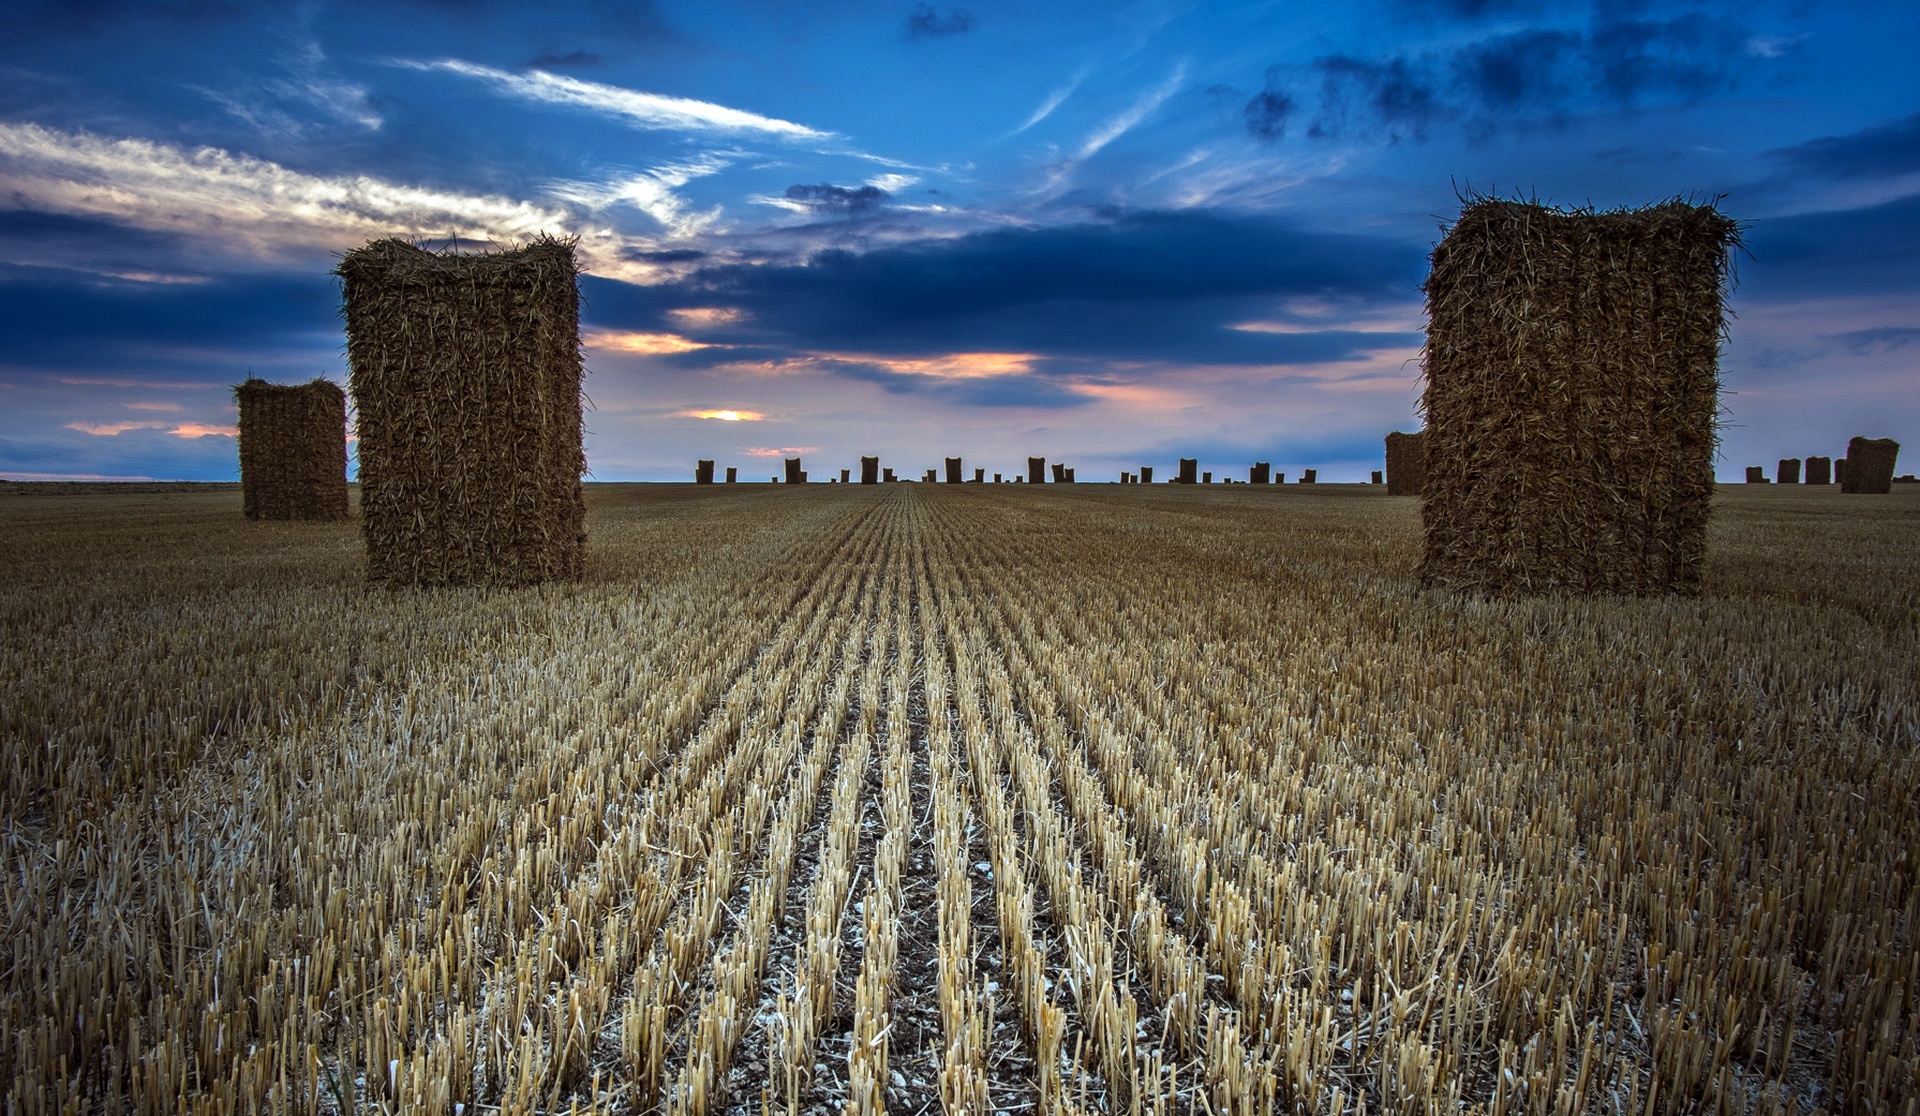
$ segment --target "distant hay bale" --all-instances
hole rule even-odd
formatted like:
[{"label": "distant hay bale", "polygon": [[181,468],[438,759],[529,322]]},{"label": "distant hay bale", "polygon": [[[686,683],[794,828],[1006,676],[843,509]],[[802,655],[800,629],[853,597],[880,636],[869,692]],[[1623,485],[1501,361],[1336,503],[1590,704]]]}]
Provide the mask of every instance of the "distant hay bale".
[{"label": "distant hay bale", "polygon": [[695,480],[696,484],[710,485],[714,482],[715,464],[713,460],[700,459],[696,461]]},{"label": "distant hay bale", "polygon": [[1284,485],[1286,481],[1286,475],[1283,471],[1275,474],[1274,484]]},{"label": "distant hay bale", "polygon": [[1046,459],[1042,457],[1035,457],[1029,456],[1026,479],[1028,483],[1044,483],[1046,470]]},{"label": "distant hay bale", "polygon": [[1842,487],[1842,491],[1845,491],[1847,468],[1848,462],[1844,457],[1833,461],[1833,483]]},{"label": "distant hay bale", "polygon": [[1153,467],[1147,466],[1142,466],[1138,473],[1138,483],[1149,485],[1153,483]]},{"label": "distant hay bale", "polygon": [[1300,483],[1303,484],[1313,484],[1317,483],[1317,469],[1304,469]]},{"label": "distant hay bale", "polygon": [[882,479],[883,483],[896,483],[895,469],[889,467],[882,470]]},{"label": "distant hay bale", "polygon": [[784,460],[786,484],[801,484],[806,483],[806,475],[802,468],[802,459],[798,457]]},{"label": "distant hay bale", "polygon": [[1070,484],[1076,483],[1075,469],[1071,467],[1066,467],[1063,472],[1064,478],[1064,482]]},{"label": "distant hay bale", "polygon": [[1830,458],[1822,456],[1810,456],[1805,461],[1805,483],[1809,485],[1827,485],[1832,483],[1832,462]]},{"label": "distant hay bale", "polygon": [[1177,477],[1175,483],[1186,484],[1198,484],[1198,468],[1197,459],[1191,459],[1181,458],[1179,462]]},{"label": "distant hay bale", "polygon": [[1202,474],[1201,484],[1212,484],[1212,475],[1211,471],[1207,471]]},{"label": "distant hay bale", "polygon": [[880,479],[880,473],[879,458],[863,456],[861,460],[861,484],[868,485],[879,483]]},{"label": "distant hay bale", "polygon": [[1643,594],[1698,593],[1712,496],[1719,353],[1731,250],[1738,245],[1738,225],[1712,207],[1675,200],[1633,211],[1562,211],[1519,201],[1472,199],[1434,251],[1426,291],[1429,320],[1422,408],[1427,421],[1421,580],[1426,586],[1498,592],[1571,591]]},{"label": "distant hay bale", "polygon": [[1269,462],[1256,462],[1251,467],[1249,473],[1249,484],[1264,485],[1270,483],[1271,469]]},{"label": "distant hay bale", "polygon": [[935,483],[939,471],[933,469],[927,469],[923,477],[924,482],[929,483]]},{"label": "distant hay bale", "polygon": [[1842,492],[1857,494],[1885,494],[1889,492],[1896,465],[1899,444],[1891,439],[1870,439],[1863,437],[1854,437],[1849,441]]},{"label": "distant hay bale", "polygon": [[1800,459],[1779,459],[1776,472],[1776,482],[1780,484],[1800,484],[1801,463]]},{"label": "distant hay bale", "polygon": [[1388,495],[1420,496],[1424,485],[1426,470],[1426,453],[1425,430],[1409,433],[1394,431],[1385,437],[1385,473]]},{"label": "distant hay bale", "polygon": [[1767,484],[1763,466],[1748,466],[1745,470],[1745,483],[1752,484]]},{"label": "distant hay bale", "polygon": [[346,478],[346,393],[336,384],[321,378],[302,385],[277,385],[252,377],[235,388],[238,416],[238,440],[244,516],[250,519],[285,520],[330,520],[348,517],[348,494]]},{"label": "distant hay bale", "polygon": [[737,483],[737,467],[727,467],[725,473],[725,479],[726,483]]},{"label": "distant hay bale", "polygon": [[1379,485],[1383,483],[1383,471],[1379,470],[1373,470],[1370,474],[1370,479],[1369,483],[1375,485]]},{"label": "distant hay bale", "polygon": [[997,471],[994,475],[993,483],[998,484],[1002,483],[1002,474]]},{"label": "distant hay bale", "polygon": [[337,270],[343,281],[351,387],[358,413],[360,476],[369,580],[390,585],[518,585],[579,576],[585,557],[578,274],[572,243],[543,236],[516,250],[482,254],[432,253],[396,239],[379,240],[345,254]]},{"label": "distant hay bale", "polygon": [[946,483],[954,484],[963,483],[962,457],[949,457],[944,460],[946,479]]},{"label": "distant hay bale", "polygon": [[974,471],[973,483],[984,483],[985,470],[981,467],[976,467]]},{"label": "distant hay bale", "polygon": [[1059,463],[1055,463],[1051,466],[1052,474],[1052,479],[1054,483],[1064,483],[1066,469],[1064,465]]}]

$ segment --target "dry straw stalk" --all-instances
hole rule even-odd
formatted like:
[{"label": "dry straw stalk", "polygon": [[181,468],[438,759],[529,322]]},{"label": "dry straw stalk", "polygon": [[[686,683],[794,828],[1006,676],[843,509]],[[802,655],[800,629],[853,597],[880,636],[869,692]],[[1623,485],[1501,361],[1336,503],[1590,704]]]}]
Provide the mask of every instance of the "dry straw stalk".
[{"label": "dry straw stalk", "polygon": [[338,385],[321,378],[303,385],[277,385],[251,377],[234,389],[238,408],[239,447],[244,515],[251,519],[310,520],[342,519],[348,517],[346,471],[345,394]]},{"label": "dry straw stalk", "polygon": [[1719,352],[1731,250],[1738,245],[1738,225],[1714,208],[1675,200],[1632,211],[1555,210],[1530,202],[1471,198],[1434,252],[1426,290],[1429,318],[1423,409],[1427,422],[1422,581],[1429,586],[1508,592],[1559,590],[1645,594],[1698,592],[1712,489]]},{"label": "dry straw stalk", "polygon": [[397,239],[378,240],[346,254],[337,271],[343,279],[351,386],[358,411],[364,527],[370,581],[392,585],[525,584],[578,576],[584,561],[583,454],[577,272],[572,242],[542,236],[518,250],[479,254],[433,253]]}]

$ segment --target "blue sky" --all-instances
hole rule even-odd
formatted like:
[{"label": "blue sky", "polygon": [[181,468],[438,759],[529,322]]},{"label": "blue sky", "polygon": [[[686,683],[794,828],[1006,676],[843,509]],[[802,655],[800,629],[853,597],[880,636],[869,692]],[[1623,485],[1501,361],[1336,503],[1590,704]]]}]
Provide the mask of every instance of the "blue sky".
[{"label": "blue sky", "polygon": [[910,474],[952,456],[1011,473],[1031,454],[1069,462],[1085,480],[1190,456],[1223,473],[1259,459],[1331,480],[1363,480],[1390,429],[1416,429],[1426,256],[1466,189],[1606,207],[1713,194],[1747,228],[1725,357],[1721,479],[1784,456],[1841,455],[1848,436],[1892,437],[1920,451],[1920,9],[1899,3],[1512,3],[1505,0],[1370,0],[1352,5],[954,2],[536,4],[480,1],[5,0],[0,23],[0,477],[236,478],[231,387],[251,373],[283,382],[345,377],[336,256],[377,236],[508,244],[542,231],[580,238],[590,467],[599,480],[685,480],[701,456],[764,478],[797,452],[818,477],[875,453]]}]

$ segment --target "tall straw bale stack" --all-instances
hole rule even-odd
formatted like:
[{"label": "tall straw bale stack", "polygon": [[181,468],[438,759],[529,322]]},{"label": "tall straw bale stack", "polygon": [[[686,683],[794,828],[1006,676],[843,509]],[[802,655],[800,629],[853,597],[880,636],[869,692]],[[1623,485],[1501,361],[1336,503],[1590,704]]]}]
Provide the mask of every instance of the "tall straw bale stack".
[{"label": "tall straw bale stack", "polygon": [[1805,461],[1805,483],[1809,485],[1827,485],[1832,483],[1832,462],[1830,458],[1822,456],[1810,456]]},{"label": "tall straw bale stack", "polygon": [[973,483],[984,483],[985,471],[983,467],[976,467],[974,471]]},{"label": "tall straw bale stack", "polygon": [[1384,475],[1382,470],[1373,470],[1370,474],[1369,484],[1378,485],[1382,484]]},{"label": "tall straw bale stack", "polygon": [[840,469],[839,483],[850,483],[850,477],[851,471],[847,468]]},{"label": "tall straw bale stack", "polygon": [[1063,470],[1064,482],[1070,484],[1076,483],[1075,469],[1072,467],[1067,467]]},{"label": "tall straw bale stack", "polygon": [[370,580],[391,585],[526,584],[580,575],[585,555],[578,274],[572,242],[542,237],[517,250],[483,254],[433,253],[396,239],[378,240],[344,255],[337,272],[343,280],[350,382],[358,413],[363,516]]},{"label": "tall straw bale stack", "polygon": [[1711,206],[1670,201],[1638,210],[1568,212],[1519,201],[1471,199],[1434,251],[1426,290],[1429,322],[1422,407],[1427,421],[1421,578],[1424,585],[1498,592],[1562,590],[1643,594],[1698,592],[1712,495],[1719,352],[1731,251],[1738,243],[1738,225]]},{"label": "tall straw bale stack", "polygon": [[238,438],[244,514],[249,519],[290,520],[328,520],[348,517],[345,392],[336,384],[321,378],[302,385],[277,385],[252,377],[235,388],[238,416]]},{"label": "tall straw bale stack", "polygon": [[1752,484],[1767,484],[1763,466],[1746,466],[1745,473],[1745,483]]},{"label": "tall straw bale stack", "polygon": [[934,469],[929,469],[924,472],[923,479],[925,483],[935,483],[938,475],[938,471]]},{"label": "tall straw bale stack", "polygon": [[726,483],[737,483],[738,467],[727,467],[725,473],[725,479]]},{"label": "tall straw bale stack", "polygon": [[1042,457],[1028,457],[1027,483],[1045,483],[1046,459]]},{"label": "tall straw bale stack", "polygon": [[1842,486],[1842,493],[1867,494],[1885,494],[1889,492],[1896,465],[1899,444],[1891,439],[1873,439],[1854,437],[1849,441]]},{"label": "tall straw bale stack", "polygon": [[1197,459],[1188,459],[1180,458],[1176,483],[1192,485],[1198,483],[1198,468]]},{"label": "tall straw bale stack", "polygon": [[1833,483],[1842,487],[1843,493],[1845,489],[1848,461],[1844,457],[1833,461]]},{"label": "tall straw bale stack", "polygon": [[1779,459],[1776,474],[1776,482],[1780,484],[1800,484],[1801,464],[1800,459],[1789,459]]},{"label": "tall straw bale stack", "polygon": [[1210,485],[1212,482],[1212,474],[1210,470],[1203,473],[1201,483]]},{"label": "tall straw bale stack", "polygon": [[802,468],[802,459],[797,457],[789,459],[784,459],[785,479],[787,484],[801,484],[806,483],[806,475]]},{"label": "tall straw bale stack", "polygon": [[1051,466],[1052,474],[1053,483],[1063,483],[1065,480],[1065,466],[1059,463],[1055,463]]},{"label": "tall straw bale stack", "polygon": [[1150,485],[1153,481],[1153,467],[1149,466],[1142,466],[1138,472],[1138,482],[1142,484],[1146,484]]},{"label": "tall straw bale stack", "polygon": [[861,478],[860,483],[867,485],[875,484],[880,482],[880,473],[879,458],[875,456],[871,457],[864,456],[860,458]]},{"label": "tall straw bale stack", "polygon": [[1425,430],[1409,433],[1394,431],[1385,437],[1385,476],[1389,495],[1420,495],[1424,486],[1426,470],[1426,453]]},{"label": "tall straw bale stack", "polygon": [[944,459],[946,483],[954,484],[963,483],[962,457],[949,457]]},{"label": "tall straw bale stack", "polygon": [[1264,485],[1270,483],[1271,467],[1269,462],[1257,462],[1252,465],[1249,475],[1249,483]]},{"label": "tall straw bale stack", "polygon": [[1284,485],[1286,481],[1286,474],[1283,472],[1275,473],[1274,484]]},{"label": "tall straw bale stack", "polygon": [[1313,484],[1317,483],[1317,469],[1304,469],[1299,483],[1304,484]]},{"label": "tall straw bale stack", "polygon": [[715,465],[714,460],[700,459],[696,461],[695,484],[711,485],[714,481]]},{"label": "tall straw bale stack", "polygon": [[896,480],[895,469],[888,467],[882,469],[882,479],[883,483],[895,483]]}]

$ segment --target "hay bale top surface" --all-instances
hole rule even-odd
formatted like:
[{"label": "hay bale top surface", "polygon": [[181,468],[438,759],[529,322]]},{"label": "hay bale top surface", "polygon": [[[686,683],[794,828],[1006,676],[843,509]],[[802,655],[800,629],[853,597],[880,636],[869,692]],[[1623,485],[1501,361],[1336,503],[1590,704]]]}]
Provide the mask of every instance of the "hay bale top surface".
[{"label": "hay bale top surface", "polygon": [[303,396],[312,392],[324,392],[344,401],[345,391],[340,385],[321,376],[305,384],[277,384],[255,377],[250,377],[234,388],[236,395],[245,398],[270,398],[276,395],[289,396]]},{"label": "hay bale top surface", "polygon": [[1623,240],[1676,238],[1687,242],[1703,242],[1723,252],[1738,245],[1741,225],[1709,204],[1695,204],[1676,198],[1644,206],[1600,211],[1591,207],[1559,208],[1532,201],[1489,198],[1467,199],[1456,221],[1447,228],[1440,248],[1485,242],[1509,245],[1517,238],[1547,241],[1589,241],[1597,237]]},{"label": "hay bale top surface", "polygon": [[383,285],[438,285],[453,281],[474,285],[525,284],[531,274],[547,273],[572,283],[579,270],[572,241],[542,234],[520,248],[467,253],[455,251],[435,252],[397,238],[379,239],[344,254],[336,271],[343,279],[377,282]]}]

